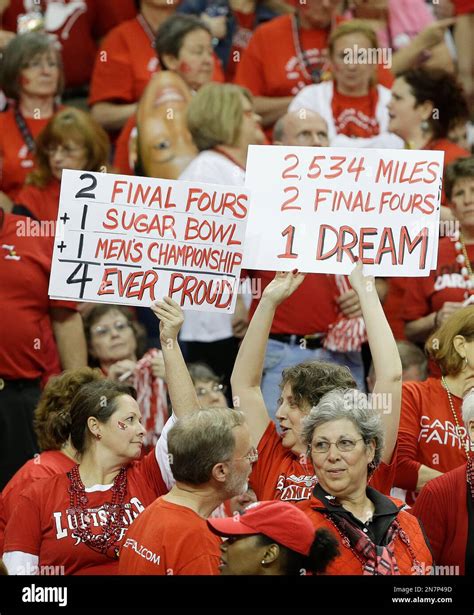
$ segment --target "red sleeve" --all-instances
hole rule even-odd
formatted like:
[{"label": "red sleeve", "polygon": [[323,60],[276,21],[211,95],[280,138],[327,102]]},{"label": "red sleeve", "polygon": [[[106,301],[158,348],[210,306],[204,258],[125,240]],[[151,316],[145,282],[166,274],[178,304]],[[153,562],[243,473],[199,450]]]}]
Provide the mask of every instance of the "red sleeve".
[{"label": "red sleeve", "polygon": [[134,113],[127,121],[120,134],[116,143],[115,155],[114,157],[113,164],[118,174],[134,175],[134,170],[130,167],[129,145],[131,134],[136,125],[136,116]]},{"label": "red sleeve", "polygon": [[421,393],[415,383],[408,382],[403,385],[402,398],[402,404],[398,442],[398,448],[397,463],[395,481],[395,486],[399,487],[406,490],[415,491],[418,478],[418,474],[421,463],[416,460],[418,456],[418,439],[420,430],[419,421],[419,416],[421,408]]},{"label": "red sleeve", "polygon": [[281,444],[281,440],[277,433],[275,424],[270,420],[268,425],[258,444],[258,460],[254,465],[249,480],[250,484],[256,495],[258,500],[262,499],[263,490],[267,481],[272,478],[272,471],[275,466],[279,466],[281,460],[284,456],[285,452]]},{"label": "red sleeve", "polygon": [[409,322],[414,321],[427,315],[430,313],[431,309],[429,298],[426,293],[426,281],[432,279],[432,275],[427,278],[406,278],[405,293],[403,308],[403,318],[405,322]]},{"label": "red sleeve", "polygon": [[40,506],[36,493],[30,490],[20,495],[18,499],[17,505],[7,524],[5,532],[4,552],[20,551],[35,555],[39,555],[41,545],[42,537]]},{"label": "red sleeve", "polygon": [[427,484],[421,491],[416,500],[413,508],[410,512],[417,517],[424,529],[428,538],[433,556],[434,562],[439,561],[443,548],[445,538],[447,531],[445,526],[446,522],[444,511],[449,510],[453,503],[447,499],[443,489],[439,489],[435,479]]},{"label": "red sleeve", "polygon": [[115,29],[106,37],[96,58],[91,81],[89,100],[89,106],[103,101],[129,103],[135,102],[134,87],[134,79],[130,56],[122,34],[122,26],[119,30]]},{"label": "red sleeve", "polygon": [[154,448],[153,450],[140,460],[133,463],[129,470],[129,476],[133,474],[139,480],[145,482],[148,487],[153,490],[157,497],[165,494],[169,491],[163,479],[160,468],[156,459]]},{"label": "red sleeve", "polygon": [[249,89],[254,96],[265,96],[266,88],[263,66],[263,58],[260,40],[261,36],[258,27],[251,39],[249,44],[242,57],[237,69],[234,82]]}]

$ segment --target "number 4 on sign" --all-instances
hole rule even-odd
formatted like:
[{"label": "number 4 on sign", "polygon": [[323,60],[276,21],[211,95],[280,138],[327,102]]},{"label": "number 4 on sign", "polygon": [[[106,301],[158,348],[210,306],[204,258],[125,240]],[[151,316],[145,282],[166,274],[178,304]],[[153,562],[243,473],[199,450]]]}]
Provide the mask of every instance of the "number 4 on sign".
[{"label": "number 4 on sign", "polygon": [[297,254],[292,251],[294,238],[295,226],[290,225],[280,234],[284,237],[287,236],[285,252],[283,254],[279,254],[277,258],[286,258],[293,259],[298,258],[298,254]]},{"label": "number 4 on sign", "polygon": [[[68,284],[74,284],[79,283],[81,284],[79,297],[82,299],[84,294],[85,286],[87,282],[92,281],[93,278],[87,277],[88,269],[88,263],[80,263],[78,265],[67,279],[66,282]],[[75,277],[79,272],[83,267],[83,277]]]}]

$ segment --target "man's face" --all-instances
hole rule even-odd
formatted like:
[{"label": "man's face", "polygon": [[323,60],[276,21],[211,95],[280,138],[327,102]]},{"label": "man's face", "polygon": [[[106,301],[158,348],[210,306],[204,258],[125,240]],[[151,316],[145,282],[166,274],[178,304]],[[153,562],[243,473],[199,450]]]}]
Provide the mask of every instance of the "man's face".
[{"label": "man's face", "polygon": [[284,124],[284,129],[281,144],[291,146],[301,146],[324,147],[329,146],[328,131],[326,121],[318,114],[304,109],[297,112],[288,114]]}]

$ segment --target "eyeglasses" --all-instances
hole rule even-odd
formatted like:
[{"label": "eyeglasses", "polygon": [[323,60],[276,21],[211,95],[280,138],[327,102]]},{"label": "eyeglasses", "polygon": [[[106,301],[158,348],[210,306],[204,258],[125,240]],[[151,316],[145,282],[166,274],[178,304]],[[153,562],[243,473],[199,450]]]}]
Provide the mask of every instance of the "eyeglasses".
[{"label": "eyeglasses", "polygon": [[238,460],[243,459],[247,460],[252,464],[257,462],[258,458],[258,453],[257,449],[253,447],[249,453],[246,456],[233,458],[235,459],[233,460]]},{"label": "eyeglasses", "polygon": [[91,333],[98,337],[104,337],[112,332],[112,328],[117,332],[121,332],[131,327],[130,323],[127,321],[116,321],[111,327],[107,326],[101,325],[91,328]]},{"label": "eyeglasses", "polygon": [[349,452],[355,449],[356,443],[364,439],[361,438],[354,440],[347,438],[342,438],[335,442],[331,442],[324,440],[322,440],[312,444],[309,448],[316,453],[327,453],[333,443],[341,452]]},{"label": "eyeglasses", "polygon": [[73,147],[65,145],[58,145],[54,146],[50,146],[44,149],[48,156],[54,156],[60,150],[64,155],[69,157],[77,155],[84,151],[84,147]]},{"label": "eyeglasses", "polygon": [[211,393],[220,393],[225,394],[227,390],[226,386],[222,384],[216,383],[210,389],[202,387],[198,387],[196,390],[198,397],[202,397]]}]

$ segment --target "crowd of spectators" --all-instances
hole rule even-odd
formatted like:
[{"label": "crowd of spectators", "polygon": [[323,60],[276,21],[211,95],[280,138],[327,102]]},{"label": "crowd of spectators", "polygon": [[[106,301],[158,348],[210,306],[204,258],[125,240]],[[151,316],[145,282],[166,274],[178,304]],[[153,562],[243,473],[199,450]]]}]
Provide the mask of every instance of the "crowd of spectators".
[{"label": "crowd of spectators", "polygon": [[[354,574],[359,575],[429,574],[435,565],[454,567],[458,574],[474,576],[474,0],[83,0],[0,0],[0,536],[0,574],[39,574],[53,566],[63,574],[246,575]],[[371,278],[359,262],[349,276],[309,273],[242,270],[241,289],[233,315],[189,310],[162,296],[150,309],[49,299],[48,288],[62,176],[65,169],[244,186],[248,147],[269,144],[284,146],[435,150],[445,154],[437,264],[428,277]]]}]

